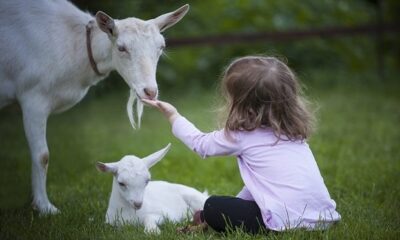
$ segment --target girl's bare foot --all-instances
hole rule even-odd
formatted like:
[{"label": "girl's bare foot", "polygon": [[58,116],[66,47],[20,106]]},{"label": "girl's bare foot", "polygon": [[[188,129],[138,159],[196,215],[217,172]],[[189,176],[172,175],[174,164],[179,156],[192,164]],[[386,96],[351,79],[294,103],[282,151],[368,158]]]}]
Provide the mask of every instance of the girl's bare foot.
[{"label": "girl's bare foot", "polygon": [[206,231],[208,229],[208,225],[205,223],[200,223],[202,224],[194,225],[189,225],[182,227],[177,228],[177,233],[181,233],[185,234],[190,233],[200,233]]},{"label": "girl's bare foot", "polygon": [[207,230],[208,226],[204,220],[202,218],[202,211],[197,211],[194,213],[192,225],[190,224],[184,227],[181,227],[177,228],[177,232],[180,233],[197,233],[202,232]]}]

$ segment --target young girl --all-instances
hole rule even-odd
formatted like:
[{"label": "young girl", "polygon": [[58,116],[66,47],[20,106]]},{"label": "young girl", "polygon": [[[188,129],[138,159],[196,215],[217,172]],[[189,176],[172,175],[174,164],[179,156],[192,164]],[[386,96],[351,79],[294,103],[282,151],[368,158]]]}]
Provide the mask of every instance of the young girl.
[{"label": "young girl", "polygon": [[175,107],[166,102],[144,100],[147,104],[158,108],[172,124],[172,133],[191,149],[204,158],[211,156],[236,155],[244,187],[235,197],[221,196],[211,196],[206,202],[199,218],[216,231],[225,231],[230,228],[242,227],[244,231],[254,233],[264,230],[280,231],[299,228],[314,229],[324,229],[340,219],[335,202],[330,197],[312,153],[306,141],[312,130],[313,116],[307,109],[298,81],[292,71],[281,61],[273,57],[249,56],[234,60],[225,70],[222,81],[222,87],[227,103],[227,117],[224,129],[208,133],[201,132],[190,122],[178,113]]}]

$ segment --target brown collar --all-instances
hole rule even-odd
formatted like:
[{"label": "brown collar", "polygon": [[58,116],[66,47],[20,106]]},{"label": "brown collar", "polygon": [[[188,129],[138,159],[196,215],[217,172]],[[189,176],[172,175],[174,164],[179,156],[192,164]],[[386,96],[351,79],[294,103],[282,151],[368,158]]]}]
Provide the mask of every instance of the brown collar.
[{"label": "brown collar", "polygon": [[86,41],[87,51],[90,63],[91,66],[95,73],[99,76],[104,76],[104,74],[100,73],[97,67],[97,65],[93,57],[91,43],[91,30],[93,26],[93,21],[94,20],[90,21],[89,22],[86,26]]}]

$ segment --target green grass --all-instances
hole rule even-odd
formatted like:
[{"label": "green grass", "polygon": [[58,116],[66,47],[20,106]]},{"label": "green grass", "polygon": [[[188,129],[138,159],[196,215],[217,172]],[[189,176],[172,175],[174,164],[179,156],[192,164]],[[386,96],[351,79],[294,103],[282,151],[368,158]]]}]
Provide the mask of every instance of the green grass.
[{"label": "green grass", "polygon": [[[63,212],[55,216],[40,217],[30,206],[30,163],[28,147],[24,136],[20,110],[15,106],[0,110],[0,239],[185,239],[189,238],[202,239],[222,238],[231,239],[249,239],[254,237],[238,231],[224,236],[210,231],[204,234],[190,235],[179,235],[175,233],[176,224],[169,223],[162,225],[162,236],[146,236],[140,226],[111,227],[103,223],[111,187],[112,176],[98,172],[95,168],[95,161],[114,162],[127,154],[144,156],[161,148],[170,142],[174,145],[163,161],[152,168],[153,179],[161,179],[186,184],[202,190],[207,189],[212,194],[236,194],[242,186],[235,158],[214,158],[202,160],[171,135],[169,124],[154,109],[145,109],[142,129],[138,131],[132,130],[125,112],[127,93],[126,89],[113,91],[98,97],[89,97],[69,111],[51,117],[48,126],[48,141],[50,152],[50,163],[48,175],[48,191],[51,201]],[[321,232],[294,231],[267,235],[268,239],[400,239],[400,233],[400,106],[400,84],[395,81],[381,82],[373,79],[365,82],[362,77],[332,73],[331,75],[306,75],[302,78],[310,78],[307,92],[318,105],[319,128],[310,143],[327,186],[342,216],[342,221],[331,229]],[[174,103],[182,113],[203,130],[211,130],[216,125],[213,111],[215,95],[213,89],[208,92],[164,93],[162,97]],[[258,235],[260,239],[266,236]]]}]

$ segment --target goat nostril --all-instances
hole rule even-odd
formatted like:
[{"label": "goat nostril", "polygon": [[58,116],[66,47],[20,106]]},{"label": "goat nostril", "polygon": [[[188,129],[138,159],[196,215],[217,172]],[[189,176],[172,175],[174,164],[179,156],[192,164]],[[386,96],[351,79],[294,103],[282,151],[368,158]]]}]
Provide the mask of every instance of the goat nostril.
[{"label": "goat nostril", "polygon": [[142,204],[141,202],[134,202],[134,205],[136,209],[137,209],[141,208]]},{"label": "goat nostril", "polygon": [[143,90],[147,97],[151,98],[149,99],[154,99],[156,97],[157,93],[157,89],[144,88],[144,90]]}]

